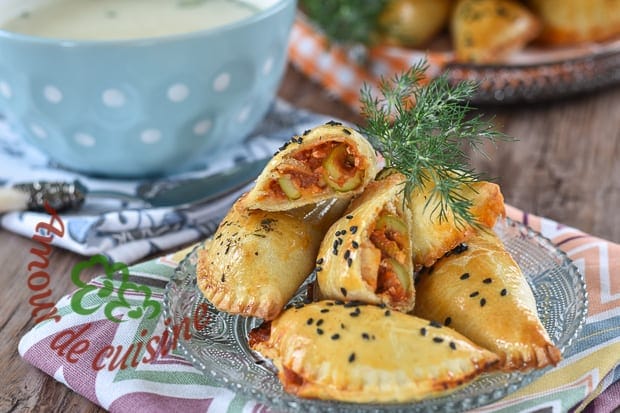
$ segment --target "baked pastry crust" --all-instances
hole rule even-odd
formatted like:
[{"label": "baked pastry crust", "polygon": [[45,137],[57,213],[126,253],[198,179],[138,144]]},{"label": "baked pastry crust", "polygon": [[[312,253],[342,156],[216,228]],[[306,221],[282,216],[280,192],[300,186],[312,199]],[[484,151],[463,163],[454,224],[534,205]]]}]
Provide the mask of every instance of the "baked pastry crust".
[{"label": "baked pastry crust", "polygon": [[[417,269],[430,266],[445,254],[464,242],[475,233],[475,229],[470,225],[464,223],[460,226],[455,224],[453,215],[449,210],[444,221],[434,216],[438,201],[432,200],[428,206],[427,202],[432,195],[433,185],[428,182],[423,188],[413,190],[410,200],[411,215],[412,219],[410,224],[414,265]],[[491,229],[499,217],[505,215],[505,208],[503,196],[498,185],[484,181],[478,181],[462,187],[459,193],[463,198],[471,200],[472,204],[470,212],[480,225]]]},{"label": "baked pastry crust", "polygon": [[377,304],[384,303],[390,308],[406,312],[413,309],[415,294],[413,286],[413,268],[411,258],[411,241],[407,223],[411,220],[409,210],[405,206],[403,195],[404,177],[400,174],[393,174],[383,179],[371,182],[360,196],[352,201],[344,216],[334,223],[327,232],[319,250],[316,271],[319,297],[343,300],[359,300],[363,302]]},{"label": "baked pastry crust", "polygon": [[[306,131],[302,136],[295,136],[274,155],[257,179],[255,186],[248,192],[247,203],[249,208],[271,211],[288,210],[334,198],[348,199],[362,192],[364,188],[376,175],[377,165],[375,151],[367,140],[354,130],[336,122],[331,122]],[[331,158],[328,162],[333,166],[331,172],[326,166],[326,159]],[[343,149],[339,153],[336,148]]]},{"label": "baked pastry crust", "polygon": [[326,229],[342,211],[343,207],[338,205],[330,205],[318,219],[309,218],[304,216],[307,211],[298,210],[291,212],[272,212],[257,210],[247,210],[243,196],[233,206],[221,223],[213,237],[198,254],[197,273],[197,285],[205,297],[218,309],[229,313],[256,317],[268,320],[276,317],[314,268],[316,254]]},{"label": "baked pastry crust", "polygon": [[448,325],[482,346],[499,355],[502,369],[508,371],[543,367],[560,362],[561,354],[551,341],[537,314],[535,298],[522,272],[496,235],[489,231],[479,233],[468,241],[467,248],[460,252],[456,251],[441,259],[431,268],[422,272],[416,281],[417,299],[413,314]]},{"label": "baked pastry crust", "polygon": [[400,402],[416,400],[446,392],[493,368],[498,359],[496,355],[476,345],[455,331],[413,316],[376,306],[330,301],[322,301],[286,310],[277,319],[258,328],[250,333],[250,347],[272,360],[278,369],[278,376],[287,392],[306,398],[314,398],[363,403],[372,402]]},{"label": "baked pastry crust", "polygon": [[451,32],[456,59],[461,62],[484,63],[492,63],[504,60],[514,52],[522,48],[530,41],[537,37],[541,29],[541,25],[537,17],[519,2],[511,0],[460,0],[455,7],[451,20]]}]

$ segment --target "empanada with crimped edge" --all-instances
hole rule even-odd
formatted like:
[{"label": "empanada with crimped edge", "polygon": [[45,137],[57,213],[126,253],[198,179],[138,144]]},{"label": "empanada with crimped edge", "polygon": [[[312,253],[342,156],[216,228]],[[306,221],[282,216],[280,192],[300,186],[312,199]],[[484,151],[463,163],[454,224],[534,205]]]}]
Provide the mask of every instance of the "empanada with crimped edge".
[{"label": "empanada with crimped edge", "polygon": [[344,210],[346,203],[337,202],[318,207],[318,213],[305,209],[286,212],[272,212],[247,209],[243,195],[232,207],[217,229],[213,237],[198,254],[197,273],[197,285],[205,297],[218,309],[229,313],[256,317],[269,320],[277,316],[314,268],[317,251],[326,229]]},{"label": "empanada with crimped edge", "polygon": [[257,179],[255,186],[248,192],[247,205],[251,208],[272,211],[288,210],[333,198],[348,199],[362,192],[365,186],[375,177],[377,170],[377,162],[374,149],[367,140],[353,129],[336,122],[331,122],[306,131],[303,135],[294,137],[281,148],[269,162]]},{"label": "empanada with crimped edge", "polygon": [[[435,212],[439,201],[434,197],[427,206],[427,202],[435,186],[427,180],[425,185],[412,191],[409,204],[412,219],[410,224],[413,254],[413,262],[416,269],[430,266],[438,259],[465,241],[475,233],[475,229],[469,224],[457,225],[454,220],[454,216],[449,209],[445,219],[441,221]],[[505,208],[503,196],[498,185],[487,181],[479,181],[462,186],[458,193],[462,198],[471,200],[472,204],[470,211],[478,223],[484,227],[493,228],[499,216],[505,216]]]},{"label": "empanada with crimped edge", "polygon": [[276,319],[252,331],[249,338],[250,347],[272,360],[278,370],[278,376],[287,392],[303,397],[362,403],[377,402],[401,402],[417,400],[443,393],[469,381],[484,372],[491,370],[498,360],[496,355],[476,345],[455,331],[416,317],[377,306],[330,300],[287,309]]},{"label": "empanada with crimped edge", "polygon": [[395,172],[383,179],[371,182],[360,196],[354,199],[344,215],[331,226],[321,244],[317,258],[316,276],[319,297],[346,300],[356,300],[376,304],[385,303],[388,307],[406,312],[413,309],[415,294],[413,286],[413,267],[411,259],[411,242],[408,225],[410,213],[404,202],[404,176]]},{"label": "empanada with crimped edge", "polygon": [[490,231],[482,231],[468,241],[466,246],[437,261],[434,266],[418,275],[416,282],[417,299],[413,314],[448,325],[478,344],[499,355],[502,369],[508,371],[543,367],[557,364],[561,358],[561,353],[551,341],[537,314],[535,298],[523,274],[498,237]]}]

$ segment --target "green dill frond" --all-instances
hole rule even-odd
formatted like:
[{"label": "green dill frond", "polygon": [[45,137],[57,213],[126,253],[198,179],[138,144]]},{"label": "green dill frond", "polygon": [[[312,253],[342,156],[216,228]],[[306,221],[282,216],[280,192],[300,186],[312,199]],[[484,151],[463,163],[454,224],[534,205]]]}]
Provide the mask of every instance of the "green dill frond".
[{"label": "green dill frond", "polygon": [[431,216],[443,221],[448,219],[451,212],[456,225],[460,227],[466,224],[478,225],[470,211],[472,202],[461,194],[463,187],[480,180],[481,176],[469,167],[470,160],[465,150],[466,146],[484,154],[482,147],[485,141],[507,140],[506,136],[492,129],[490,123],[477,116],[469,117],[470,107],[467,102],[476,90],[477,84],[467,81],[452,86],[445,74],[431,80],[425,86],[427,65],[424,60],[401,74],[396,75],[390,80],[381,79],[378,88],[379,96],[374,95],[369,85],[364,85],[361,92],[362,115],[366,118],[366,125],[360,129],[382,154],[386,161],[386,166],[394,168],[405,175],[405,197],[408,201],[415,188],[432,186],[431,196],[427,200],[426,207],[432,206]]}]

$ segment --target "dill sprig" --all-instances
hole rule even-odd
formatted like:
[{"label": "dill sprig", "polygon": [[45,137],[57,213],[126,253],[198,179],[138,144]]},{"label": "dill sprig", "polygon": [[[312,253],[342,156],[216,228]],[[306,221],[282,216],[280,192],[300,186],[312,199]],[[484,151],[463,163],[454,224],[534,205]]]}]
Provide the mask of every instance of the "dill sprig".
[{"label": "dill sprig", "polygon": [[455,224],[459,227],[466,225],[480,226],[471,212],[472,201],[464,196],[462,189],[481,179],[481,175],[475,172],[469,165],[470,158],[465,151],[466,146],[486,156],[481,145],[486,141],[506,140],[506,136],[492,129],[491,124],[478,116],[467,116],[471,109],[467,102],[478,86],[473,82],[462,82],[452,86],[445,74],[426,82],[425,74],[428,68],[425,60],[403,73],[396,75],[391,80],[381,79],[378,88],[381,96],[374,96],[370,87],[365,84],[361,91],[362,114],[367,123],[360,129],[382,154],[388,167],[396,169],[406,177],[404,189],[407,202],[414,190],[431,184],[432,188],[430,196],[426,202],[425,208],[432,205],[431,217],[444,221],[452,214]]}]

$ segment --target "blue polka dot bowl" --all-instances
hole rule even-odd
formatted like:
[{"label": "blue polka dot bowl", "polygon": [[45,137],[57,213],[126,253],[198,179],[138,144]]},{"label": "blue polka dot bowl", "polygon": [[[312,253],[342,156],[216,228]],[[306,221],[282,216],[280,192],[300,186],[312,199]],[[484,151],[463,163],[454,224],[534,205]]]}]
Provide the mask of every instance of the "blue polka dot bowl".
[{"label": "blue polka dot bowl", "polygon": [[264,7],[255,14],[220,27],[161,37],[126,40],[63,40],[39,37],[0,30],[0,111],[14,130],[62,166],[88,174],[115,177],[143,177],[167,174],[179,170],[197,156],[219,157],[227,147],[240,144],[264,117],[276,93],[285,68],[288,38],[295,14],[296,0],[244,0]]}]

